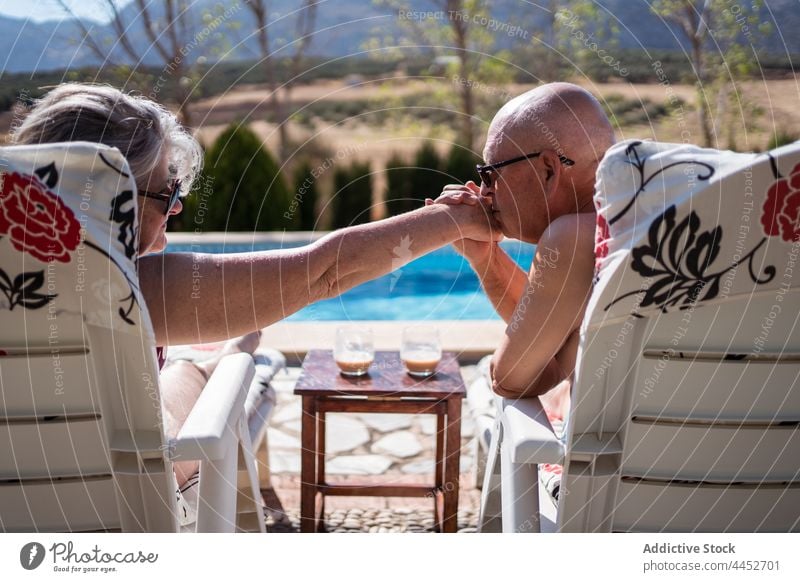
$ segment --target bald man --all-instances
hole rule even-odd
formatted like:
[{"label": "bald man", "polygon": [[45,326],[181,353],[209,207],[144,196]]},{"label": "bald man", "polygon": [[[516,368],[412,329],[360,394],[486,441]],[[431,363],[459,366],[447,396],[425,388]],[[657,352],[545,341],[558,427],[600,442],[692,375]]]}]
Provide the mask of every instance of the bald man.
[{"label": "bald man", "polygon": [[[490,368],[494,392],[508,398],[541,396],[560,384],[567,387],[575,368],[579,329],[592,286],[596,214],[593,202],[596,169],[605,152],[614,142],[613,130],[599,102],[587,91],[573,84],[553,83],[534,89],[507,102],[491,122],[483,155],[485,164],[478,168],[482,184],[450,185],[435,202],[450,204],[488,202],[505,236],[538,245],[529,273],[525,273],[497,244],[463,239],[453,246],[468,259],[500,317],[508,324],[503,342],[493,356]],[[565,401],[564,394],[555,399],[554,409]]]}]

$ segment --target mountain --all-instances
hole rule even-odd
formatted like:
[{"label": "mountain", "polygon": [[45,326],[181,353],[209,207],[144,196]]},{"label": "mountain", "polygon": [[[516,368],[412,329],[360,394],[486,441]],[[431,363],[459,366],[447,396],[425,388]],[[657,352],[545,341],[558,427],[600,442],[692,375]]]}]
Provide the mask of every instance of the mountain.
[{"label": "mountain", "polygon": [[[395,10],[377,6],[369,0],[334,0],[319,4],[315,34],[309,51],[314,54],[327,57],[366,56],[364,45],[371,38],[385,38],[400,34],[397,18],[412,17],[422,22],[441,17],[426,0],[413,0],[410,4],[417,13],[400,14]],[[81,35],[78,23],[71,21],[32,23],[24,20],[0,16],[0,55],[7,55],[0,63],[0,72],[24,72],[73,68],[101,63],[90,49],[77,43]],[[187,33],[182,36],[187,52],[186,58],[217,61],[222,53],[231,60],[256,58],[259,54],[252,16],[244,4],[207,0],[192,0]],[[680,35],[650,11],[649,0],[595,0],[618,20],[620,48],[677,50],[681,48]],[[532,41],[534,32],[548,15],[538,4],[521,0],[497,0],[490,3],[494,25],[478,22],[471,26],[494,27],[495,47],[512,48]],[[762,13],[763,21],[771,23],[772,31],[761,43],[763,50],[775,55],[800,54],[800,36],[793,33],[800,25],[800,2],[796,0],[766,0],[766,6]],[[283,50],[294,38],[294,11],[299,3],[294,0],[272,0],[269,33],[276,55],[289,54]],[[164,65],[150,44],[136,6],[132,2],[122,12],[123,21],[131,22],[130,37],[143,62],[152,65]],[[96,38],[112,49],[117,38],[111,25],[99,25],[87,22]],[[118,46],[112,50],[112,61],[135,64]],[[164,13],[155,9],[154,21],[166,21]],[[211,26],[203,15],[220,18]],[[517,34],[510,33],[514,24],[521,28]],[[197,42],[192,40],[196,33],[200,35]]]}]

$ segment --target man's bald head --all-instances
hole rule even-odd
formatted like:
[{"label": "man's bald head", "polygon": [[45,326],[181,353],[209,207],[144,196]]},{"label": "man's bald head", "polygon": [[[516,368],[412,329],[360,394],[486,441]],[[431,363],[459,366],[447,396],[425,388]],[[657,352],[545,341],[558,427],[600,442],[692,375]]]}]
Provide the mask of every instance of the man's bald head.
[{"label": "man's bald head", "polygon": [[495,116],[489,128],[484,159],[494,162],[501,160],[497,155],[501,150],[506,157],[550,149],[575,161],[575,166],[570,169],[575,186],[584,188],[593,186],[597,165],[607,150],[615,141],[613,129],[601,105],[593,95],[579,86],[568,83],[552,83],[538,87],[519,96],[506,103]]}]

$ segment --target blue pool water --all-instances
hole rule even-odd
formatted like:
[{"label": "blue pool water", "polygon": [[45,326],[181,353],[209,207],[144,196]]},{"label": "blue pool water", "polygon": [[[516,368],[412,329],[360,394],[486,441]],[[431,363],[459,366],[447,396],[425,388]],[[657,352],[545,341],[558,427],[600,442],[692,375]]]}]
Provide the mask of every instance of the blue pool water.
[{"label": "blue pool water", "polygon": [[[289,317],[287,321],[393,320],[474,320],[499,319],[490,302],[482,290],[478,278],[464,259],[448,246],[433,252],[412,262],[393,273],[361,285],[336,298],[318,302]],[[246,252],[256,250],[269,250],[301,246],[302,243],[268,243],[246,244],[197,243],[191,244],[169,244],[167,252]],[[535,247],[518,241],[505,241],[500,245],[525,271],[529,268]]]}]

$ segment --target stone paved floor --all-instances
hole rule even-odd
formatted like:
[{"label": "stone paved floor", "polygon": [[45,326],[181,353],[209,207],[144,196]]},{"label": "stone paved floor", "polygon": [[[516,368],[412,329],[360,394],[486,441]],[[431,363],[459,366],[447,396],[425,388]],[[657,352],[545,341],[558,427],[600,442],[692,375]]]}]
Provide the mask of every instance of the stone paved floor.
[{"label": "stone paved floor", "polygon": [[[347,414],[329,413],[326,419],[326,478],[331,484],[366,476],[374,482],[432,483],[435,442],[435,415],[375,414]],[[273,382],[277,395],[277,405],[271,420],[268,435],[273,488],[265,492],[268,530],[278,532],[299,531],[301,404],[300,397],[294,395],[293,390],[300,373],[300,368],[289,368],[277,375]],[[327,497],[326,502],[326,523],[328,531],[345,532],[418,532],[433,531],[433,501],[427,498]],[[460,532],[475,531],[480,493],[474,486],[474,427],[465,407],[462,417],[462,441],[458,528]],[[461,372],[468,383],[476,371],[474,366],[463,366]]]}]

